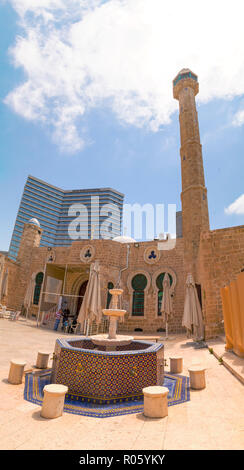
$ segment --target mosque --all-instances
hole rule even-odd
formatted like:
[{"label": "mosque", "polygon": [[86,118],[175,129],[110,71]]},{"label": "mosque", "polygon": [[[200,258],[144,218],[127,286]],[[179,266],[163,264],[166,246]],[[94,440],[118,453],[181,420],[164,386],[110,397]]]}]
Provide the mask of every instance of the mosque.
[{"label": "mosque", "polygon": [[191,273],[194,279],[202,308],[206,339],[216,336],[223,331],[223,318],[220,288],[233,281],[244,267],[244,226],[240,226],[214,230],[210,230],[209,221],[207,189],[205,185],[204,170],[195,97],[199,90],[198,77],[188,69],[182,69],[173,81],[173,97],[179,101],[179,114],[181,147],[180,152],[182,183],[181,199],[182,203],[182,237],[177,238],[174,248],[167,246],[167,240],[162,250],[156,240],[140,242],[125,236],[118,236],[111,240],[101,239],[76,240],[69,246],[47,247],[40,246],[42,229],[37,219],[31,219],[24,227],[16,260],[12,260],[5,254],[0,254],[1,280],[8,275],[8,289],[2,294],[1,303],[12,309],[21,310],[31,278],[34,284],[33,298],[29,313],[37,317],[56,308],[60,293],[66,300],[70,310],[75,316],[79,311],[89,277],[90,266],[93,261],[98,261],[100,268],[102,305],[105,309],[110,300],[109,289],[118,285],[124,290],[121,307],[127,311],[123,325],[124,332],[141,331],[151,333],[165,330],[165,325],[160,310],[162,298],[163,280],[165,273],[169,274],[173,311],[173,315],[169,323],[169,334],[182,332],[182,319],[184,307],[185,287],[187,274]]}]

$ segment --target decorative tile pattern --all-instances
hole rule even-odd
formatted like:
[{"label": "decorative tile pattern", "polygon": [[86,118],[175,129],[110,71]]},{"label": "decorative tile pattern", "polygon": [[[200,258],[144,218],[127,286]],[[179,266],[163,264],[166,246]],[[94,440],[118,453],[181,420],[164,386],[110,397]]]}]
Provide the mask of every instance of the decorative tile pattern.
[{"label": "decorative tile pattern", "polygon": [[92,245],[87,245],[83,247],[80,252],[80,259],[85,263],[89,263],[94,259],[95,253],[95,247]]},{"label": "decorative tile pattern", "polygon": [[[143,412],[143,397],[141,394],[137,396],[116,399],[104,400],[97,400],[75,394],[68,393],[65,397],[64,411],[70,413],[86,416],[103,418],[113,416]],[[185,402],[190,400],[189,378],[184,376],[169,374],[165,374],[163,385],[169,389],[168,400],[168,406],[171,406]],[[42,405],[43,397],[43,390],[44,386],[50,383],[51,371],[50,370],[43,372],[26,374],[25,381],[24,399],[33,403],[40,405]]]},{"label": "decorative tile pattern", "polygon": [[155,246],[151,246],[145,249],[144,254],[144,259],[146,263],[150,264],[154,264],[158,262],[160,258],[161,254],[156,245]]},{"label": "decorative tile pattern", "polygon": [[163,349],[163,345],[147,342],[133,341],[129,351],[124,348],[118,348],[120,351],[107,352],[90,349],[93,345],[91,341],[87,339],[83,340],[75,339],[67,341],[63,339],[56,342],[59,347],[59,356],[57,361],[54,366],[53,377],[55,377],[55,383],[59,383],[68,386],[70,393],[77,394],[93,399],[98,400],[117,399],[129,397],[134,397],[141,394],[144,387],[158,384],[158,355],[162,361]]}]

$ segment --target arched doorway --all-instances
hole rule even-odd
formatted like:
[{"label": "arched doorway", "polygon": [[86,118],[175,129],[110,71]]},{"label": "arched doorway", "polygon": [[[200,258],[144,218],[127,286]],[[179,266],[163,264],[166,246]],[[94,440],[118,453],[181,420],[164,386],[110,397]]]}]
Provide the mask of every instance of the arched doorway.
[{"label": "arched doorway", "polygon": [[85,293],[88,282],[88,279],[81,284],[78,294],[79,295],[77,304],[76,315],[78,315],[80,310]]}]

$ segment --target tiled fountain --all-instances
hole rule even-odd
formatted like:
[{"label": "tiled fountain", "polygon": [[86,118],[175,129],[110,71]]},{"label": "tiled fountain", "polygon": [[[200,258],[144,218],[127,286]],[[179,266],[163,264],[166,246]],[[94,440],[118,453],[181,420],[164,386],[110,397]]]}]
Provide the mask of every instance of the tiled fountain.
[{"label": "tiled fountain", "polygon": [[110,309],[104,309],[103,314],[109,316],[110,320],[108,335],[102,334],[89,337],[62,338],[56,340],[51,382],[68,385],[69,393],[96,401],[100,399],[101,403],[112,398],[116,400],[141,396],[143,388],[152,385],[162,385],[164,377],[164,347],[162,343],[157,343],[141,340],[134,340],[133,336],[116,335],[117,321],[125,315],[126,311],[118,308],[118,300],[123,291],[119,289],[111,289],[112,299]]}]

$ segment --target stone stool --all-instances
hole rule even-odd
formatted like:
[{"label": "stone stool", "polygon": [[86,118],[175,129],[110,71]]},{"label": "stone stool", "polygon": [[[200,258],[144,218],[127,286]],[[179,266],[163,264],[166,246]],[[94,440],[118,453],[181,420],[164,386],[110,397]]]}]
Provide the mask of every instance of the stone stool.
[{"label": "stone stool", "polygon": [[10,366],[8,378],[8,382],[15,385],[20,384],[22,383],[24,368],[26,364],[26,362],[22,360],[16,360],[14,359],[10,361]]},{"label": "stone stool", "polygon": [[45,418],[50,419],[56,418],[61,416],[63,412],[64,403],[65,395],[68,391],[68,387],[63,385],[57,384],[49,384],[44,387],[44,398],[41,411],[41,416]]},{"label": "stone stool", "polygon": [[160,386],[150,386],[143,389],[144,399],[144,415],[151,418],[162,418],[168,415],[168,403],[167,396],[169,392],[168,388]]},{"label": "stone stool", "polygon": [[37,356],[36,367],[37,368],[42,369],[46,369],[48,366],[48,362],[50,353],[41,351],[39,351]]},{"label": "stone stool", "polygon": [[198,390],[203,389],[206,387],[205,374],[205,368],[199,365],[193,365],[189,368],[188,369],[190,377],[190,385],[192,389],[194,389]]},{"label": "stone stool", "polygon": [[170,372],[173,373],[181,373],[183,370],[183,358],[180,356],[172,356],[174,357],[170,357]]}]

